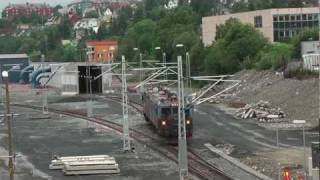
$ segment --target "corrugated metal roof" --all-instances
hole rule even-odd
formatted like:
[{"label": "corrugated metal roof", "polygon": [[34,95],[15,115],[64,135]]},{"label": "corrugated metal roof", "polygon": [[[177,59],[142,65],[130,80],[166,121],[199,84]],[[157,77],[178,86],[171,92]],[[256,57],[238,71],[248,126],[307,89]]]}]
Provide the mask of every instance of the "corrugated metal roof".
[{"label": "corrugated metal roof", "polygon": [[8,59],[23,58],[28,58],[30,57],[26,54],[0,54],[0,59]]}]

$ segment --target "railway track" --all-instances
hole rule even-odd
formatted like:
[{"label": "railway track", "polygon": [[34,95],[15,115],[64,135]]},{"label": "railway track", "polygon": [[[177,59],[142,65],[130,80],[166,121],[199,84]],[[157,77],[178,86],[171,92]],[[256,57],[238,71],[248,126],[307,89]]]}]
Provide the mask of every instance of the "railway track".
[{"label": "railway track", "polygon": [[[222,172],[211,164],[206,161],[196,153],[190,149],[188,150],[189,171],[194,175],[201,179],[210,180],[231,180],[232,178]],[[153,150],[159,153],[165,157],[177,163],[179,162],[177,156],[178,152],[177,148],[168,145],[164,145],[160,140],[150,136],[150,135],[141,132],[135,129],[131,129],[130,136],[138,142],[147,146]],[[71,117],[83,119],[87,121],[95,123],[105,127],[110,128],[118,132],[122,133],[122,125],[98,117],[88,118],[85,113],[77,111],[64,110],[49,108],[49,112],[53,113],[66,115]],[[11,104],[14,106],[18,107],[38,110],[42,111],[42,107],[23,104]],[[140,103],[134,102],[130,102],[129,106],[135,109],[139,112],[142,112],[142,108]],[[119,102],[120,97],[107,97]]]},{"label": "railway track", "polygon": [[[232,178],[226,175],[220,170],[205,160],[199,155],[190,148],[188,148],[188,152],[189,170],[201,178],[206,177],[208,177],[204,179],[218,179],[220,178],[216,178],[216,173],[222,174],[220,175],[225,177],[221,179],[232,179]],[[131,100],[127,101],[131,107],[135,109],[140,113],[142,114],[143,112],[143,108],[141,104],[141,103]],[[104,96],[102,97],[107,98],[118,102],[122,102],[122,98],[118,96]],[[168,150],[169,150],[174,154],[178,154],[178,149],[176,148],[169,147]],[[170,159],[173,160],[177,163],[178,163],[177,159]],[[193,167],[200,167],[199,169],[195,168]],[[151,138],[155,140],[155,139],[151,137]]]}]

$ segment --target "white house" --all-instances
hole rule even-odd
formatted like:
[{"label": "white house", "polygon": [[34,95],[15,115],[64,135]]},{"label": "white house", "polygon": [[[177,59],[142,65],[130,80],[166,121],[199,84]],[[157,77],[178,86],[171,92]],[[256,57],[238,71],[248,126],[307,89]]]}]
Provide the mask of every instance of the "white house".
[{"label": "white house", "polygon": [[75,23],[74,28],[76,30],[84,30],[82,29],[92,30],[97,33],[100,25],[100,20],[96,18],[84,18]]}]

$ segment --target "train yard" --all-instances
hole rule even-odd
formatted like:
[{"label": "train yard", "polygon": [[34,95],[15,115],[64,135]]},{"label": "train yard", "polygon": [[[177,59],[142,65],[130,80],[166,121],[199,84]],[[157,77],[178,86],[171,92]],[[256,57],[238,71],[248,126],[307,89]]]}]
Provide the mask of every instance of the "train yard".
[{"label": "train yard", "polygon": [[[218,180],[219,179],[233,179],[225,174],[223,172],[204,160],[203,158],[190,149],[188,153],[189,164],[190,172],[196,176],[201,179],[207,179],[209,180],[213,178]],[[164,142],[152,136],[142,132],[135,129],[131,129],[131,137],[136,141],[146,146],[165,157],[177,163],[178,161],[176,156],[178,152],[177,153],[177,148],[169,145],[165,145]],[[110,128],[122,134],[122,125],[113,122],[106,119],[99,118],[95,117],[91,118],[88,118],[85,113],[67,110],[61,110],[50,108],[49,112],[61,115],[69,116],[75,118],[83,119],[90,122],[100,125],[100,126]],[[41,111],[43,107],[27,105],[19,104],[12,105],[16,107],[32,109]],[[142,108],[141,104],[137,103],[130,103],[130,106],[142,114]],[[119,102],[120,98],[115,96],[114,96],[109,98]]]},{"label": "train yard", "polygon": [[[35,117],[35,115],[29,115],[25,118],[30,118],[29,121],[44,121],[48,123],[56,117],[78,119],[85,122],[86,126],[94,127],[95,129],[103,131],[110,131],[116,134],[118,134],[118,139],[122,139],[119,136],[122,132],[121,119],[119,122],[119,113],[117,117],[117,110],[121,105],[121,98],[115,95],[109,96],[96,96],[93,98],[96,103],[94,112],[95,116],[91,118],[86,117],[86,110],[83,104],[86,100],[87,96],[70,98],[52,97],[49,96],[49,116],[42,117],[41,97],[37,96],[35,98],[29,97],[25,98],[21,93],[18,97],[12,96],[13,101],[12,105],[14,112],[18,111],[27,114],[40,114]],[[171,162],[173,174],[177,173],[177,158],[178,150],[176,146],[173,146],[167,143],[163,137],[156,135],[156,130],[143,118],[141,102],[139,102],[139,96],[134,95],[130,97],[129,105],[130,107],[130,116],[132,116],[134,121],[131,130],[131,138],[133,139],[135,151],[139,151],[142,147],[147,148],[158,156],[160,156],[166,161]],[[188,154],[190,177],[192,179],[211,179],[215,176],[215,179],[234,179],[239,176],[239,172],[230,175],[224,172],[214,164],[209,161],[211,156],[216,158],[214,154],[206,152],[210,155],[204,156],[203,147],[198,147],[199,149],[192,147],[188,147]],[[49,165],[49,160],[56,151],[50,148],[46,150],[48,155],[46,158]],[[248,173],[241,172],[243,177],[250,179],[256,179]],[[17,151],[18,151],[27,156],[29,152],[25,153],[17,147]],[[87,155],[79,149],[76,151],[81,155]],[[52,176],[50,170],[48,173],[50,177],[55,177],[55,172]],[[110,104],[106,107],[101,108],[101,104]],[[120,161],[119,165],[120,169],[124,166]],[[109,114],[113,111],[115,111],[115,115],[113,116]],[[25,100],[21,102],[21,96],[23,96]],[[118,141],[120,147],[122,142]],[[47,168],[41,170],[45,172]],[[76,155],[74,154],[66,154],[69,155]]]},{"label": "train yard", "polygon": [[[233,76],[207,76],[191,77],[195,80],[212,81],[208,89],[202,89],[195,93],[189,93],[185,96],[181,63],[181,59],[178,60],[178,82],[178,89],[164,87],[157,84],[162,80],[155,80],[158,76],[169,71],[174,72],[175,66],[162,67],[132,89],[126,83],[126,67],[123,57],[121,81],[111,94],[92,93],[91,86],[92,76],[84,77],[90,79],[81,89],[91,89],[87,93],[69,96],[61,96],[61,92],[54,88],[32,89],[28,86],[23,86],[15,85],[10,87],[6,86],[6,90],[10,90],[11,103],[0,107],[11,115],[13,131],[7,130],[15,136],[0,134],[0,140],[1,154],[6,154],[6,139],[13,140],[14,150],[9,149],[9,154],[16,153],[8,158],[14,161],[17,170],[16,175],[22,179],[62,179],[82,179],[84,174],[91,174],[90,178],[99,180],[107,177],[113,179],[178,179],[231,179],[268,179],[281,174],[275,172],[274,165],[264,166],[260,169],[254,165],[248,166],[238,159],[254,158],[256,153],[273,152],[284,149],[299,149],[302,143],[297,130],[290,132],[277,133],[275,142],[274,131],[264,129],[251,122],[242,122],[211,105],[205,102],[237,86],[241,81],[229,79]],[[57,157],[93,156],[106,155],[113,158],[112,165],[106,160],[92,161],[77,159],[62,164],[63,173],[59,171],[50,171],[50,162]],[[230,86],[216,94],[204,97],[207,92],[221,82],[228,82]],[[228,145],[235,148],[227,152],[216,149]],[[303,138],[303,144],[313,142],[316,137],[307,136],[307,143]],[[5,165],[6,157],[0,157],[0,163]],[[0,171],[6,171],[7,166],[1,167]],[[147,90],[137,91],[142,86]],[[76,175],[71,177],[66,177],[62,174],[69,175]],[[8,109],[9,105],[12,109],[12,114]],[[294,161],[300,163],[304,160]],[[6,126],[0,126],[4,130]],[[265,171],[270,177],[266,176]]]}]

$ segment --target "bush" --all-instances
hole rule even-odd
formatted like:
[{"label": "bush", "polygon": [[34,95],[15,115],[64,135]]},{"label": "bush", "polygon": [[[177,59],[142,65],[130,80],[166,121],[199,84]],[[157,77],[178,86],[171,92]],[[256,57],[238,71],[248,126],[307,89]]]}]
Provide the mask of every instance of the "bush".
[{"label": "bush", "polygon": [[290,43],[292,44],[293,48],[293,57],[297,58],[301,58],[301,43],[302,41],[315,40],[319,39],[319,30],[318,28],[310,29],[309,28],[302,31],[291,39]]},{"label": "bush", "polygon": [[295,78],[300,80],[312,78],[318,78],[318,72],[313,71],[305,69],[303,69],[302,67],[298,69],[295,69],[289,70],[284,73],[284,77],[287,78]]},{"label": "bush", "polygon": [[270,69],[272,68],[272,64],[271,59],[267,57],[263,57],[256,65],[257,69],[261,70],[265,70]]},{"label": "bush", "polygon": [[258,55],[257,58],[257,68],[260,69],[264,70],[272,68],[273,70],[277,70],[280,69],[284,70],[288,63],[292,60],[291,55],[292,57],[292,49],[293,49],[291,45],[283,43],[275,43],[265,47]]},{"label": "bush", "polygon": [[246,57],[242,63],[241,64],[241,68],[244,69],[251,69],[255,68],[255,64],[253,60],[249,57]]}]

